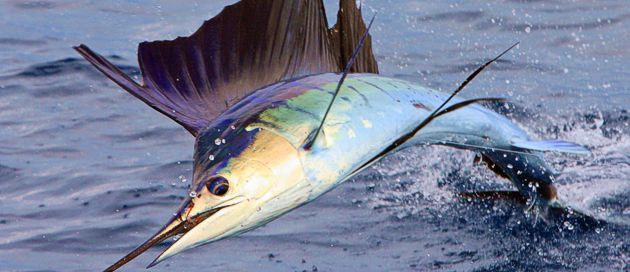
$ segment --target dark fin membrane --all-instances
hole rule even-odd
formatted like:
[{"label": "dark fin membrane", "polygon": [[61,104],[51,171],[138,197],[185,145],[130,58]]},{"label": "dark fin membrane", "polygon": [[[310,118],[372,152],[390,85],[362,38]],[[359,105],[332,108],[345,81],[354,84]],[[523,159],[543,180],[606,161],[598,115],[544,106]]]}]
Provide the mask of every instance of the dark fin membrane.
[{"label": "dark fin membrane", "polygon": [[487,163],[488,167],[494,172],[500,176],[508,178],[521,194],[530,199],[543,204],[556,201],[558,196],[554,183],[555,177],[553,173],[555,172],[544,160],[540,154],[510,153],[510,154],[500,151],[482,151],[482,160]]},{"label": "dark fin membrane", "polygon": [[82,55],[85,59],[96,67],[96,68],[121,87],[159,112],[169,117],[181,125],[195,136],[199,130],[203,128],[202,124],[196,116],[196,112],[190,111],[186,107],[182,107],[174,101],[167,98],[159,93],[154,92],[145,86],[142,86],[138,84],[122,71],[102,56],[96,53],[83,44],[73,48]]},{"label": "dark fin membrane", "polygon": [[[103,58],[84,46],[77,48],[87,60],[125,89],[151,106],[184,126],[194,135],[207,126],[209,122],[245,96],[264,86],[286,79],[327,72],[342,72],[345,66],[366,27],[354,0],[344,0],[340,1],[339,21],[333,29],[328,28],[323,2],[319,0],[243,0],[233,5],[225,7],[223,11],[203,24],[195,33],[188,37],[180,37],[171,41],[144,42],[139,45],[138,55],[144,86],[139,86]],[[378,69],[371,48],[371,38],[367,37],[353,68],[353,72],[377,73]]]},{"label": "dark fin membrane", "polygon": [[470,199],[509,200],[514,203],[521,204],[528,210],[533,212],[549,225],[557,225],[561,227],[577,228],[583,230],[591,230],[602,226],[607,223],[584,212],[581,212],[563,204],[558,198],[558,194],[554,182],[554,171],[543,159],[540,155],[534,154],[496,152],[482,151],[479,160],[485,162],[489,168],[499,176],[509,179],[519,191],[501,192],[477,192],[460,194]]},{"label": "dark fin membrane", "polygon": [[485,163],[486,166],[493,172],[499,176],[506,179],[507,179],[511,178],[498,166],[489,158],[486,155],[482,154],[477,154],[474,160],[474,164],[476,165],[481,164],[481,162]]},{"label": "dark fin membrane", "polygon": [[[329,31],[330,37],[335,51],[340,53],[342,67],[348,63],[355,49],[359,45],[360,39],[363,34],[368,32],[362,17],[360,9],[356,7],[356,0],[341,0],[336,24]],[[348,73],[379,73],[378,66],[372,52],[372,46],[369,34],[360,49],[352,66]]]}]

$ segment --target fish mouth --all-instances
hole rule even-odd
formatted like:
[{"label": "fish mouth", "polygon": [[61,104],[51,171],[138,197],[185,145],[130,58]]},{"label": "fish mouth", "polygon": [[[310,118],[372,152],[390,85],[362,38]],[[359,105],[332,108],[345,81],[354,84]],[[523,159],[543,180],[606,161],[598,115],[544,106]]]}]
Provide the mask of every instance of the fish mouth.
[{"label": "fish mouth", "polygon": [[[192,198],[187,197],[183,204],[165,226],[146,241],[112,265],[104,270],[107,272],[116,270],[149,249],[153,246],[171,237],[178,235],[184,235],[202,222],[221,210],[237,204],[241,202],[223,204],[202,213],[189,217],[188,216],[194,205]],[[161,261],[160,254],[147,268],[154,266]]]}]

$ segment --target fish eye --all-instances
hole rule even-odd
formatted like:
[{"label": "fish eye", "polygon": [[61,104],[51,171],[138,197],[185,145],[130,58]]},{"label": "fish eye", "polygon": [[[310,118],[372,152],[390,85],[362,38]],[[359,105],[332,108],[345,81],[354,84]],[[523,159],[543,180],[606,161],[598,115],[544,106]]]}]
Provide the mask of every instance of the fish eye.
[{"label": "fish eye", "polygon": [[218,177],[214,177],[208,181],[206,186],[210,193],[217,196],[222,196],[226,194],[229,188],[229,183],[227,179],[221,176],[216,176]]}]

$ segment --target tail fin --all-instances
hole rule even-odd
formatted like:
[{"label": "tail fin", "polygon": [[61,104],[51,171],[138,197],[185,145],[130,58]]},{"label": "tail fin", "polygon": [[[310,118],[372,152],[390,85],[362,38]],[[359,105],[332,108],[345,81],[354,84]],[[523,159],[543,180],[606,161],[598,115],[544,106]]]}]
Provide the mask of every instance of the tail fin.
[{"label": "tail fin", "polygon": [[587,155],[591,154],[590,150],[584,147],[577,144],[560,140],[531,141],[523,140],[517,141],[512,141],[512,146],[519,148],[531,150],[542,151],[552,151],[570,153],[580,154]]},{"label": "tail fin", "polygon": [[[168,41],[142,42],[138,49],[138,57],[144,86],[138,85],[102,57],[83,45],[75,48],[91,63],[122,87],[155,109],[175,120],[195,135],[221,113],[245,96],[262,87],[286,79],[326,72],[342,72],[366,27],[354,0],[340,0],[339,22],[332,29],[328,28],[322,0],[243,0],[233,5],[228,6],[219,14],[206,22],[191,36]],[[371,38],[368,36],[352,68],[352,72],[379,73],[371,48]]]},{"label": "tail fin", "polygon": [[539,216],[547,225],[555,225],[561,228],[568,228],[575,231],[589,231],[606,226],[609,223],[586,212],[577,210],[567,206],[557,201],[552,203],[546,203],[546,205],[532,205],[524,195],[517,191],[482,191],[480,192],[465,192],[457,193],[458,196],[468,201],[504,201],[521,206],[527,210],[536,214],[536,220]]},{"label": "tail fin", "polygon": [[553,184],[555,179],[554,170],[544,160],[540,155],[533,154],[515,153],[510,154],[500,151],[482,151],[481,158],[491,170],[501,176],[509,179],[512,183],[524,197],[542,203],[549,203],[557,200],[557,191]]}]

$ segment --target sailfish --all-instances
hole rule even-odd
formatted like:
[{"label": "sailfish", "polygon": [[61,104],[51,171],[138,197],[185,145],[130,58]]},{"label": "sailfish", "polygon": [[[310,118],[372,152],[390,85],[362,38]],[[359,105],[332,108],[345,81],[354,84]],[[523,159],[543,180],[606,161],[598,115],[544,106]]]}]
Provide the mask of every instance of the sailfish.
[{"label": "sailfish", "polygon": [[223,9],[219,14],[207,21],[192,35],[171,40],[139,43],[138,58],[142,83],[136,82],[105,58],[83,44],[74,48],[90,63],[119,86],[154,109],[180,124],[195,138],[193,170],[190,191],[172,218],[151,238],[105,270],[114,271],[155,245],[175,236],[179,237],[148,266],[152,266],[183,251],[257,228],[319,197],[386,156],[408,147],[422,145],[442,145],[476,152],[479,161],[484,161],[493,172],[511,181],[515,191],[465,192],[466,197],[495,197],[522,201],[537,209],[544,218],[551,218],[566,207],[559,199],[554,185],[555,171],[544,161],[543,153],[550,151],[588,154],[586,147],[560,140],[537,141],[531,138],[519,127],[503,116],[482,106],[479,102],[504,100],[500,98],[461,99],[455,96],[478,74],[507,51],[483,64],[466,79],[455,92],[448,94],[402,80],[379,75],[379,68],[373,53],[369,30],[374,18],[367,27],[354,0],[340,0],[336,24],[329,28],[322,0],[242,0]]}]

